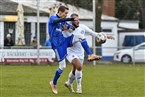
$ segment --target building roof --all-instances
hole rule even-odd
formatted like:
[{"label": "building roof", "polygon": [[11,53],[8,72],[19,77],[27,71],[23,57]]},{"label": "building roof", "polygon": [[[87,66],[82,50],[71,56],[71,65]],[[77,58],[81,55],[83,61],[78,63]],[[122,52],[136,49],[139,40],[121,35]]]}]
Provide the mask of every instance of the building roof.
[{"label": "building roof", "polygon": [[[69,11],[68,15],[69,17],[72,13],[76,13],[79,14],[79,18],[82,19],[93,19],[93,12],[85,9],[81,8],[68,4],[67,5],[69,9]],[[40,9],[46,12],[49,12],[49,8],[54,7],[56,7],[55,12],[57,12],[57,8],[60,4],[65,5],[65,3],[57,1],[58,0],[40,0],[40,4],[38,5],[40,5]],[[20,2],[24,4],[24,5],[31,6],[31,7],[36,9],[37,5],[37,0],[28,0],[30,1],[26,0],[10,0],[14,2],[20,3]],[[110,21],[119,20],[116,18],[111,16],[103,15],[102,15],[101,19],[104,20],[112,20]]]},{"label": "building roof", "polygon": [[[18,3],[13,2],[9,0],[0,0],[0,15],[17,15],[17,10],[16,12],[18,4]],[[24,13],[24,15],[35,16],[37,15],[37,10],[28,6],[23,5]],[[42,11],[40,11],[40,16],[49,16],[49,13]]]}]

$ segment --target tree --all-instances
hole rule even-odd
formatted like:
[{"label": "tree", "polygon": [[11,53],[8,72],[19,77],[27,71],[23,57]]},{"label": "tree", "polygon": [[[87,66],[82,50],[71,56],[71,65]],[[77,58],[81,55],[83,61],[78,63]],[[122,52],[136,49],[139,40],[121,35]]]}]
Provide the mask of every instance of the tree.
[{"label": "tree", "polygon": [[[140,24],[140,28],[142,29],[144,28],[145,30],[145,10],[144,12],[145,8],[145,0],[116,0],[115,3],[116,1],[116,6],[115,13],[116,17],[121,20],[139,20]],[[74,5],[78,7],[84,8],[92,11],[93,7],[92,9],[92,0],[58,0],[64,2],[65,2],[65,3]],[[103,1],[105,0],[96,0],[98,3],[98,1],[103,4]]]},{"label": "tree", "polygon": [[[92,3],[94,7],[93,9],[95,16],[95,26],[94,24],[95,28],[95,32],[100,32],[101,30],[101,19],[103,7],[103,0],[92,0],[93,2]],[[99,54],[100,54],[100,50],[98,47],[96,50],[97,52],[95,53]],[[100,44],[95,44],[98,46],[100,46]],[[95,48],[94,51],[95,52]]]},{"label": "tree", "polygon": [[127,20],[139,20],[139,25],[140,23],[139,27],[142,29],[145,29],[145,10],[144,12],[145,8],[145,1],[143,0],[116,0],[116,17],[120,19]]},{"label": "tree", "polygon": [[135,12],[136,14],[138,7],[137,9],[136,3],[137,5],[137,0],[116,0],[116,17],[120,19],[134,20],[138,18],[139,17],[134,15],[136,15]]},{"label": "tree", "polygon": [[63,2],[65,2],[63,3],[74,5],[74,6],[84,8],[92,11],[92,0],[57,0]]},{"label": "tree", "polygon": [[145,1],[143,0],[138,0],[139,9],[138,13],[139,11],[139,18],[140,24],[140,28],[144,28],[145,30]]},{"label": "tree", "polygon": [[92,3],[95,3],[95,19],[96,17],[95,22],[95,30],[96,32],[100,32],[101,30],[101,19],[103,6],[103,0],[93,0],[94,2]]}]

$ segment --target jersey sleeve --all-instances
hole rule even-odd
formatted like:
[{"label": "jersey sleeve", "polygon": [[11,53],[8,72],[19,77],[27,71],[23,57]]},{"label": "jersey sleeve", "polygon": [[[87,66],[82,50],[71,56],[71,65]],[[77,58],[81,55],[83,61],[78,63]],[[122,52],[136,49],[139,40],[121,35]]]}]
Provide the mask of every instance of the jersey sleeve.
[{"label": "jersey sleeve", "polygon": [[52,17],[52,23],[58,23],[68,21],[74,21],[74,18],[55,18],[53,19]]},{"label": "jersey sleeve", "polygon": [[51,16],[49,19],[49,23],[53,23],[55,19],[56,21],[57,17],[53,16]]},{"label": "jersey sleeve", "polygon": [[91,29],[85,25],[82,25],[85,30],[86,33],[94,37],[95,37],[99,34],[96,32],[95,32]]}]

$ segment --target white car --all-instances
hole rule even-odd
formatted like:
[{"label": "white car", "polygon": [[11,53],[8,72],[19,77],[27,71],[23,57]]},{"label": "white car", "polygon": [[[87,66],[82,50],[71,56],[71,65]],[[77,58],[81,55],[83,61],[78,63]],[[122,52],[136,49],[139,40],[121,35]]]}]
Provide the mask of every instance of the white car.
[{"label": "white car", "polygon": [[145,63],[145,42],[142,43],[133,47],[129,49],[125,49],[119,50],[118,51],[114,53],[114,61],[119,61],[125,63],[138,62]]}]

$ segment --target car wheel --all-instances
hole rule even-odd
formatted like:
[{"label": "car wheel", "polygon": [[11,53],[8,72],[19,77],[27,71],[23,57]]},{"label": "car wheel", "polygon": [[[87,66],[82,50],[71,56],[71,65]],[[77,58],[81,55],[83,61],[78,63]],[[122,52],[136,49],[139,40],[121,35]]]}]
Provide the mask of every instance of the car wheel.
[{"label": "car wheel", "polygon": [[127,64],[132,62],[132,58],[128,55],[123,55],[121,59],[121,63],[122,62]]}]

